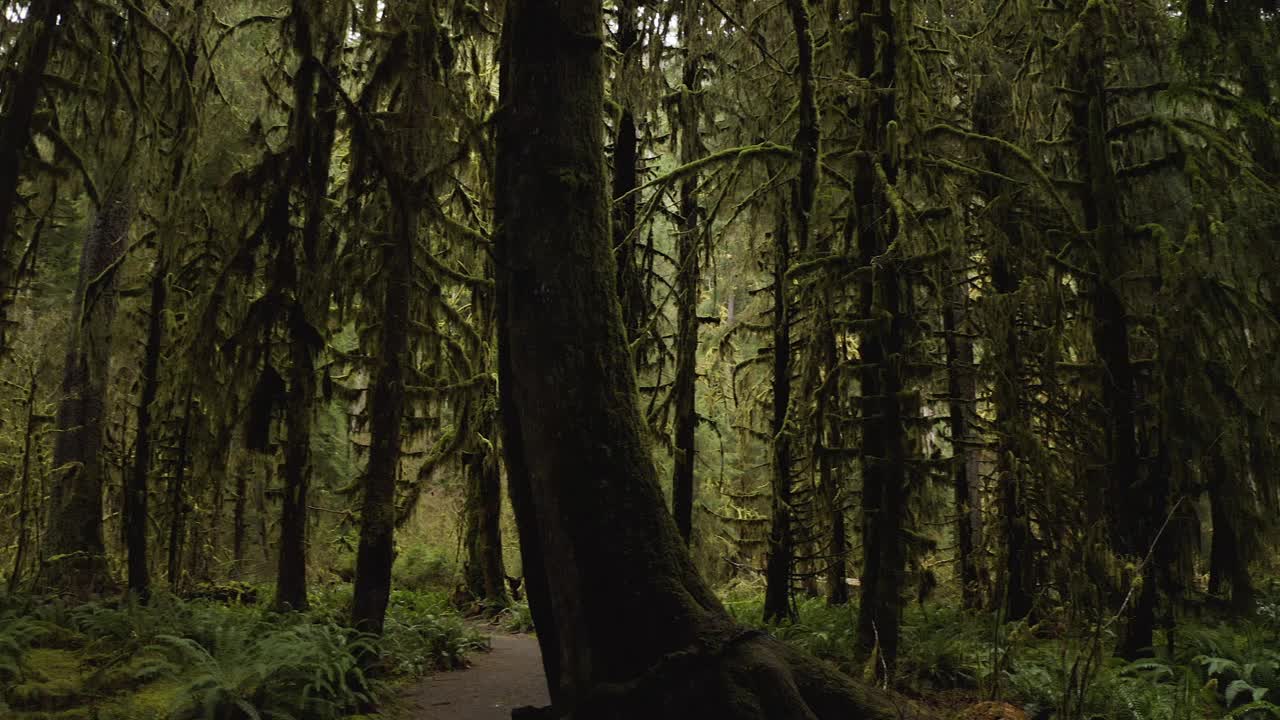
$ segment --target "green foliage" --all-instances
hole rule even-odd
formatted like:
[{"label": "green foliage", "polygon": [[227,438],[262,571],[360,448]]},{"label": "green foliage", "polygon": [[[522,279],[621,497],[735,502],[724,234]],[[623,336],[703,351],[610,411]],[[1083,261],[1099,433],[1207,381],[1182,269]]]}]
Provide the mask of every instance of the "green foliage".
[{"label": "green foliage", "polygon": [[411,591],[393,591],[388,611],[383,636],[379,645],[383,665],[396,675],[419,675],[432,670],[448,670],[462,666],[468,653],[489,648],[487,640],[463,622],[461,618],[448,609],[447,598],[441,593],[419,593]]},{"label": "green foliage", "polygon": [[532,632],[535,628],[533,622],[532,615],[527,601],[523,600],[509,604],[500,611],[496,619],[507,632],[520,633]]},{"label": "green foliage", "polygon": [[[0,709],[77,711],[87,702],[102,700],[101,717],[116,720],[220,720],[341,718],[367,705],[390,686],[383,679],[461,667],[468,652],[487,649],[487,641],[450,609],[445,592],[394,591],[384,636],[377,639],[344,626],[349,616],[350,590],[346,587],[316,592],[311,613],[280,615],[249,606],[201,600],[187,601],[158,592],[149,604],[96,602],[75,606],[26,598],[0,598],[0,677],[13,686],[0,694]],[[50,641],[68,649],[44,649],[39,646]],[[366,668],[376,669],[379,680],[366,675]]]},{"label": "green foliage", "polygon": [[448,587],[455,578],[457,569],[453,559],[443,550],[425,545],[412,545],[400,550],[395,559],[392,570],[393,586],[418,590]]},{"label": "green foliage", "polygon": [[[25,616],[12,609],[0,610],[0,681],[10,682],[22,676],[23,657],[32,645],[49,635],[52,631],[49,624],[40,620]],[[0,598],[0,608],[5,606],[7,598]]]},{"label": "green foliage", "polygon": [[149,650],[166,658],[187,681],[170,715],[175,720],[250,718],[338,718],[372,699],[369,684],[359,664],[363,654],[377,652],[372,642],[348,629],[331,624],[306,622],[283,628],[245,636],[235,632],[234,642],[220,642],[211,650],[190,638],[162,635]]}]

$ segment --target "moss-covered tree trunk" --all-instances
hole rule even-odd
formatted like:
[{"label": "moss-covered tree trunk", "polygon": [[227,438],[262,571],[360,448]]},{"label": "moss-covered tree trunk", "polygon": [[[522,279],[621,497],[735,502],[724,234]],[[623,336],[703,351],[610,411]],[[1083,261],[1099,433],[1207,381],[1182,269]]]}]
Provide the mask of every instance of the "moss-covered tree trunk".
[{"label": "moss-covered tree trunk", "polygon": [[391,574],[394,557],[395,491],[400,459],[402,423],[404,408],[405,364],[407,357],[414,244],[417,239],[418,211],[410,202],[399,202],[395,206],[392,236],[382,247],[381,265],[384,278],[381,327],[370,401],[370,448],[365,477],[353,602],[353,626],[379,635],[382,631],[391,589]]},{"label": "moss-covered tree trunk", "polygon": [[[680,181],[679,226],[676,242],[676,261],[675,292],[677,323],[675,342],[675,373],[673,381],[674,447],[672,491],[674,514],[677,526],[686,543],[691,540],[695,489],[695,438],[698,419],[696,408],[696,378],[699,323],[697,313],[700,296],[700,211],[697,194],[699,178],[697,173],[691,173]],[[679,160],[682,165],[692,162],[700,155],[699,99],[701,50],[698,46],[701,18],[688,2],[680,15],[680,32],[684,55],[678,108],[680,147]]]},{"label": "moss-covered tree trunk", "polygon": [[854,37],[854,56],[859,76],[874,78],[879,92],[866,98],[862,110],[865,146],[872,150],[857,159],[854,182],[854,199],[858,214],[859,264],[874,270],[865,274],[859,288],[860,316],[868,321],[859,332],[858,346],[861,359],[862,441],[862,536],[863,566],[858,621],[858,642],[864,653],[874,654],[877,673],[891,673],[897,656],[905,567],[904,524],[907,510],[906,435],[900,400],[904,389],[902,371],[906,346],[903,282],[894,260],[879,260],[900,231],[884,186],[897,181],[897,169],[884,132],[898,121],[893,83],[896,75],[897,31],[893,0],[859,0],[858,17],[863,18]]},{"label": "moss-covered tree trunk", "polygon": [[47,529],[42,555],[44,584],[48,589],[84,596],[104,590],[108,582],[103,533],[103,483],[102,450],[107,385],[111,363],[111,328],[116,309],[116,266],[123,253],[135,208],[132,190],[118,183],[104,197],[83,245],[63,374],[53,457],[54,475],[50,493]]},{"label": "moss-covered tree trunk", "polygon": [[182,563],[181,559],[186,536],[186,518],[190,507],[186,482],[190,448],[191,421],[194,409],[192,403],[192,389],[189,385],[186,395],[179,434],[175,466],[168,489],[169,511],[169,523],[167,566],[167,577],[171,590],[177,590],[181,582]]},{"label": "moss-covered tree trunk", "polygon": [[127,588],[143,600],[148,597],[150,590],[149,567],[147,557],[149,479],[152,456],[152,421],[151,410],[159,388],[159,370],[163,336],[163,313],[166,302],[167,289],[164,266],[158,258],[152,271],[150,302],[139,399],[133,461],[124,490],[124,530],[127,553]]},{"label": "moss-covered tree trunk", "polygon": [[476,432],[483,435],[484,441],[479,441],[464,457],[467,487],[465,508],[466,520],[464,540],[467,556],[465,579],[468,593],[489,610],[501,608],[510,603],[506,589],[501,528],[501,485],[497,443],[497,399],[495,386],[486,385],[478,406],[475,419]]},{"label": "moss-covered tree trunk", "polygon": [[636,254],[640,244],[634,233],[637,220],[637,195],[632,192],[637,187],[639,168],[639,139],[633,96],[638,94],[637,81],[641,72],[640,55],[639,9],[636,0],[619,0],[617,7],[616,45],[621,57],[614,79],[614,98],[619,107],[614,143],[612,187],[613,241],[618,267],[618,289],[628,340],[633,344],[641,333],[642,320],[647,302],[644,283],[641,274],[643,266]]},{"label": "moss-covered tree trunk", "polygon": [[30,510],[32,505],[31,490],[31,477],[37,422],[35,409],[38,389],[38,373],[32,372],[24,404],[25,418],[21,464],[19,472],[18,503],[15,527],[16,539],[12,570],[6,588],[11,595],[16,592],[22,579],[23,570],[27,560],[29,531],[28,527]]},{"label": "moss-covered tree trunk", "polygon": [[[1101,6],[1082,7],[1083,30],[1075,35],[1075,83],[1072,105],[1073,132],[1083,184],[1080,197],[1083,218],[1095,263],[1089,296],[1092,312],[1092,339],[1100,362],[1103,417],[1105,491],[1111,540],[1116,553],[1144,562],[1160,520],[1152,517],[1165,511],[1165,497],[1146,484],[1137,441],[1138,423],[1135,372],[1131,356],[1128,313],[1121,286],[1132,265],[1118,182],[1110,156],[1107,132],[1109,124],[1106,78],[1106,32]],[[1117,651],[1129,659],[1151,651],[1155,619],[1155,594],[1122,588],[1127,612]],[[1140,564],[1144,587],[1153,580],[1150,561]]]},{"label": "moss-covered tree trunk", "polygon": [[19,202],[19,184],[26,154],[32,137],[32,122],[38,104],[46,69],[52,56],[58,34],[66,29],[69,0],[43,0],[32,4],[19,39],[21,51],[26,54],[11,66],[16,70],[0,92],[0,289],[0,353],[6,346],[5,335],[7,308],[13,296],[10,287],[15,282],[11,243],[16,225],[13,214]]},{"label": "moss-covered tree trunk", "polygon": [[977,386],[972,335],[965,326],[968,304],[968,276],[963,270],[967,260],[963,253],[953,251],[950,268],[945,281],[943,319],[947,368],[949,427],[953,453],[950,471],[956,522],[957,568],[964,607],[973,609],[981,606],[979,555],[982,546],[981,478],[979,468],[978,434],[975,429]]},{"label": "moss-covered tree trunk", "polygon": [[[337,122],[337,91],[326,68],[339,50],[346,19],[345,8],[334,8],[316,0],[294,0],[291,15],[293,48],[301,60],[293,79],[293,103],[290,132],[293,149],[288,176],[282,179],[283,219],[276,217],[276,280],[281,291],[292,293],[285,319],[289,363],[285,407],[284,491],[282,501],[275,604],[278,610],[305,610],[307,606],[307,555],[308,497],[311,474],[311,438],[316,390],[315,359],[323,343],[323,318],[329,307],[328,278],[337,235],[326,231],[329,177]],[[288,222],[289,199],[295,189],[301,197],[302,226],[299,241],[295,243]]]},{"label": "moss-covered tree trunk", "polygon": [[603,111],[603,16],[601,0],[511,0],[502,36],[501,108],[497,121],[496,209],[501,391],[510,484],[525,558],[525,573],[556,714],[581,718],[727,718],[888,718],[914,714],[912,708],[860,687],[813,660],[760,633],[736,626],[696,571],[663,498],[643,431],[636,383],[616,292],[616,268],[611,250],[600,116]]},{"label": "moss-covered tree trunk", "polygon": [[791,432],[787,425],[793,374],[791,331],[792,327],[791,309],[792,299],[787,291],[789,284],[787,277],[791,256],[790,224],[786,206],[779,209],[773,240],[773,267],[771,280],[773,301],[772,400],[770,427],[770,448],[771,452],[770,481],[771,485],[770,502],[771,509],[765,579],[764,620],[768,622],[793,618],[796,614],[792,602],[792,579],[795,555],[792,504],[792,484],[793,446]]}]

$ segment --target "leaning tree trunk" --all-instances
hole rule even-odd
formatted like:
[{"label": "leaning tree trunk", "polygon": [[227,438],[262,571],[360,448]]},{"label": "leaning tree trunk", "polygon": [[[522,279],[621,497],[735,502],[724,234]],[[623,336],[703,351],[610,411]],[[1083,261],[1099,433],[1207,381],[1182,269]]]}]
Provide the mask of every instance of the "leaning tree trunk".
[{"label": "leaning tree trunk", "polygon": [[116,266],[123,253],[134,212],[133,191],[119,185],[106,195],[84,242],[62,382],[62,400],[59,407],[53,460],[55,469],[49,505],[49,521],[44,543],[45,583],[48,588],[84,596],[104,590],[108,581],[103,534],[103,487],[102,450],[107,380],[110,373],[111,349],[111,327],[116,308]]},{"label": "leaning tree trunk", "polygon": [[866,689],[766,635],[736,626],[696,570],[664,501],[644,433],[635,378],[616,293],[616,268],[611,250],[600,118],[603,113],[603,16],[601,0],[512,0],[508,5],[501,46],[500,112],[497,119],[496,208],[501,393],[510,485],[526,562],[525,571],[556,715],[584,718],[773,718],[885,718],[913,714],[913,709]]}]

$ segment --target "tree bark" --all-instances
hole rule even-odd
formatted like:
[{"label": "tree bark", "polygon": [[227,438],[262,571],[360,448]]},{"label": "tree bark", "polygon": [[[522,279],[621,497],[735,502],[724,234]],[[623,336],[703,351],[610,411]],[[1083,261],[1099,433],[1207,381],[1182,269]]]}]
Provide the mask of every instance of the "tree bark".
[{"label": "tree bark", "polygon": [[186,395],[177,451],[176,465],[169,489],[170,521],[167,564],[167,577],[171,590],[176,592],[181,582],[181,559],[186,535],[185,522],[188,509],[186,481],[186,476],[190,447],[191,417],[194,410],[192,403],[192,389],[189,385]]},{"label": "tree bark", "polygon": [[32,372],[25,402],[26,419],[25,424],[18,496],[18,507],[16,529],[17,537],[13,568],[7,586],[8,591],[11,595],[16,592],[20,582],[27,552],[29,510],[31,505],[30,488],[32,456],[36,425],[35,403],[38,385],[37,373]]},{"label": "tree bark", "polygon": [[521,537],[531,603],[557,716],[584,718],[774,718],[899,717],[917,712],[856,684],[762,634],[736,627],[696,570],[664,501],[644,435],[636,383],[617,296],[599,118],[603,115],[603,16],[601,0],[514,0],[508,4],[501,45],[501,111],[497,119],[496,208],[501,390],[510,486]]},{"label": "tree bark", "polygon": [[105,196],[83,246],[62,384],[53,461],[55,468],[43,557],[46,587],[82,597],[105,590],[108,581],[103,534],[103,482],[102,451],[107,383],[111,364],[111,327],[116,308],[116,265],[123,252],[134,212],[134,199],[131,190],[118,185]]},{"label": "tree bark", "polygon": [[[698,174],[694,172],[680,181],[679,227],[676,242],[675,298],[677,305],[677,324],[675,344],[675,374],[673,382],[674,436],[674,462],[672,488],[674,517],[681,536],[687,544],[691,541],[695,487],[695,437],[697,425],[696,392],[700,281],[699,207],[697,194]],[[701,23],[700,16],[692,10],[691,3],[686,3],[686,11],[680,15],[680,32],[684,56],[679,104],[680,164],[696,161],[699,154],[699,113],[697,95],[700,84],[700,49],[693,46]]]},{"label": "tree bark", "polygon": [[128,589],[144,601],[150,596],[149,566],[147,558],[148,498],[152,451],[151,422],[151,406],[155,401],[159,385],[160,358],[163,341],[163,314],[167,291],[164,265],[158,259],[153,270],[147,337],[144,352],[142,383],[139,400],[133,464],[125,488],[124,518],[127,553]]},{"label": "tree bark", "polygon": [[954,507],[957,519],[956,531],[959,581],[961,585],[963,606],[973,610],[981,606],[978,553],[982,546],[981,504],[979,462],[977,447],[978,437],[970,420],[976,413],[976,382],[973,343],[962,328],[968,304],[967,274],[961,272],[966,260],[962,253],[954,252],[951,271],[947,274],[943,316],[947,365],[949,408],[949,428],[953,451],[951,474]]},{"label": "tree bark", "polygon": [[859,16],[876,22],[860,22],[855,38],[858,75],[876,78],[879,95],[867,101],[863,109],[866,147],[878,150],[857,160],[853,195],[858,212],[859,262],[864,266],[878,265],[875,273],[867,275],[860,288],[861,318],[883,318],[860,332],[862,419],[862,529],[863,567],[857,631],[859,647],[868,655],[877,654],[874,665],[880,675],[892,674],[897,655],[906,559],[903,532],[907,507],[906,436],[900,400],[904,387],[900,370],[906,346],[906,318],[903,313],[903,281],[893,259],[879,264],[877,260],[896,238],[899,228],[878,176],[882,170],[885,183],[897,180],[897,168],[884,136],[885,128],[898,121],[893,85],[896,74],[896,32],[893,0],[859,0]]},{"label": "tree bark", "polygon": [[18,189],[25,157],[32,134],[32,125],[46,68],[53,53],[56,37],[68,21],[69,0],[47,0],[32,5],[21,40],[29,42],[27,55],[14,65],[18,69],[12,86],[6,88],[0,103],[4,115],[0,116],[0,354],[7,346],[4,331],[8,305],[13,295],[12,286],[17,282],[10,244],[16,222],[12,216],[18,201]]},{"label": "tree bark", "polygon": [[414,244],[418,225],[418,211],[410,202],[395,203],[393,238],[382,246],[381,261],[384,275],[382,321],[370,403],[370,449],[365,478],[353,603],[353,626],[367,632],[382,634],[391,589],[391,574],[394,557],[395,489],[400,459],[402,423],[404,408],[405,361],[407,356]]},{"label": "tree bark", "polygon": [[[506,591],[501,528],[501,482],[498,462],[497,435],[497,396],[495,387],[486,385],[475,421],[477,433],[483,433],[485,441],[477,439],[476,446],[464,456],[467,478],[465,545],[467,553],[465,580],[469,594],[490,610],[506,607],[510,600]],[[492,326],[487,323],[483,331],[487,337]]]},{"label": "tree bark", "polygon": [[620,107],[614,143],[612,187],[613,243],[617,261],[618,289],[628,341],[634,344],[641,333],[646,300],[644,284],[640,276],[643,267],[635,254],[640,243],[633,235],[636,225],[638,197],[632,191],[638,186],[639,143],[633,99],[635,76],[642,71],[639,61],[640,42],[637,0],[619,0],[616,41],[621,58],[614,82],[614,96]]},{"label": "tree bark", "polygon": [[[1072,101],[1073,128],[1084,186],[1081,201],[1085,228],[1093,239],[1097,277],[1092,283],[1089,297],[1093,313],[1092,337],[1102,368],[1103,431],[1105,443],[1106,500],[1111,513],[1108,519],[1113,547],[1119,554],[1141,560],[1146,556],[1154,531],[1152,514],[1162,512],[1167,498],[1144,487],[1137,441],[1137,417],[1135,377],[1130,348],[1127,311],[1119,284],[1132,264],[1128,253],[1118,184],[1108,151],[1105,32],[1100,8],[1092,7],[1083,10],[1084,27],[1075,61],[1079,88]],[[1151,652],[1155,621],[1154,602],[1130,602],[1118,649],[1120,655],[1131,659]]]},{"label": "tree bark", "polygon": [[786,421],[791,403],[792,365],[791,352],[791,299],[786,291],[788,284],[787,274],[791,255],[787,208],[778,210],[778,218],[774,236],[774,258],[772,278],[773,310],[772,413],[770,429],[771,447],[771,514],[766,567],[766,583],[763,613],[766,623],[795,617],[791,584],[795,553],[793,532],[792,495],[792,437]]}]

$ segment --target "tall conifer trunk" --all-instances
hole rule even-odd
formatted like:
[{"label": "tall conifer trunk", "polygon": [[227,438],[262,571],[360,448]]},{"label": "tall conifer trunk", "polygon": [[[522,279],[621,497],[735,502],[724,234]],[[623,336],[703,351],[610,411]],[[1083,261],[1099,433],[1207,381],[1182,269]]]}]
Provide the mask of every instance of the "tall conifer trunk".
[{"label": "tall conifer trunk", "polygon": [[[677,526],[686,543],[690,542],[692,531],[696,452],[695,439],[697,425],[696,396],[696,377],[699,323],[697,313],[700,283],[699,205],[697,196],[698,174],[692,173],[680,182],[680,218],[676,246],[675,294],[677,306],[677,324],[675,344],[675,373],[673,388],[674,431],[673,510]],[[700,49],[694,39],[702,19],[687,2],[680,18],[684,58],[679,106],[680,164],[692,163],[699,155],[699,113],[697,95],[700,85]]]},{"label": "tall conifer trunk", "polygon": [[117,183],[104,197],[83,245],[61,388],[63,397],[58,409],[53,461],[55,470],[49,503],[48,529],[44,540],[45,586],[83,596],[104,590],[108,582],[103,534],[103,480],[102,453],[107,383],[111,364],[111,327],[116,308],[116,265],[123,252],[135,211],[132,190]]},{"label": "tall conifer trunk", "polygon": [[859,264],[872,269],[860,285],[860,316],[869,321],[860,333],[862,420],[862,533],[863,567],[857,631],[859,646],[865,654],[876,654],[876,672],[881,674],[892,673],[897,655],[906,559],[903,532],[907,507],[906,436],[900,401],[904,387],[901,372],[906,346],[903,281],[893,259],[883,262],[878,260],[898,235],[898,225],[882,184],[897,182],[897,168],[884,130],[898,121],[893,83],[896,76],[896,30],[893,0],[858,0],[860,22],[854,39],[856,65],[859,76],[875,78],[878,94],[867,94],[862,111],[866,147],[874,149],[857,160],[854,182],[854,199],[858,214]]}]

